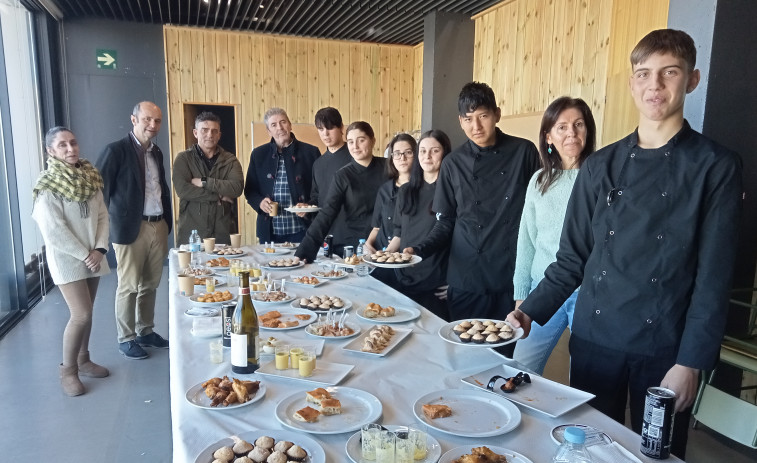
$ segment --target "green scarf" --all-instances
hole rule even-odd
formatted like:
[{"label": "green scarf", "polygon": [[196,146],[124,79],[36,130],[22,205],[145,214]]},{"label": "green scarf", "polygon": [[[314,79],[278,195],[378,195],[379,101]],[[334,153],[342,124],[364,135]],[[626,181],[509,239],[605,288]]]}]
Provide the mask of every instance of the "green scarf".
[{"label": "green scarf", "polygon": [[53,157],[47,159],[48,168],[41,173],[33,190],[33,197],[35,201],[40,191],[46,190],[60,197],[73,201],[79,201],[83,219],[88,217],[88,208],[86,202],[98,191],[102,190],[104,183],[99,171],[87,159],[80,159],[77,164],[72,165]]}]

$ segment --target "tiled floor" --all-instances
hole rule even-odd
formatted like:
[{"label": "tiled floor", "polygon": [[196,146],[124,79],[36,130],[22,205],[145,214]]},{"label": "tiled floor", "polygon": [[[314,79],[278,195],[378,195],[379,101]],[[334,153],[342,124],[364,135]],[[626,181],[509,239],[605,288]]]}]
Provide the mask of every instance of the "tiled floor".
[{"label": "tiled floor", "polygon": [[[110,368],[111,376],[103,379],[83,379],[88,392],[80,397],[68,398],[60,391],[57,366],[60,360],[62,330],[68,318],[67,308],[57,288],[0,342],[0,396],[3,400],[0,409],[0,461],[5,462],[50,460],[63,463],[86,462],[160,463],[172,461],[171,425],[168,379],[168,351],[151,349],[149,360],[126,360],[117,350],[113,305],[117,277],[113,274],[102,279],[96,304],[91,345],[92,359]],[[744,463],[757,461],[757,452],[701,429],[690,432],[688,461],[695,463]],[[567,336],[564,336],[547,365],[546,376],[567,383],[568,371]],[[167,336],[167,305],[159,305],[156,314],[156,331]],[[163,283],[157,301],[167,301],[167,284]]]}]

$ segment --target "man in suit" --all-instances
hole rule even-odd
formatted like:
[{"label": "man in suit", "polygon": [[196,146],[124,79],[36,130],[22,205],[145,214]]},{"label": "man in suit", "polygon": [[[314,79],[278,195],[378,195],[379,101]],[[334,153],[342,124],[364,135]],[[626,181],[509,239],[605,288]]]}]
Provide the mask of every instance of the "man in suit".
[{"label": "man in suit", "polygon": [[168,348],[168,341],[153,331],[156,291],[161,279],[163,264],[168,252],[167,237],[172,225],[172,217],[169,188],[166,182],[162,151],[151,141],[159,132],[162,120],[162,112],[153,102],[142,101],[136,105],[131,116],[133,130],[122,139],[106,146],[96,164],[104,180],[103,196],[108,207],[110,220],[110,235],[116,257],[118,280],[115,305],[119,347],[120,352],[128,359],[144,359],[149,355],[142,347]]},{"label": "man in suit", "polygon": [[[308,203],[310,199],[313,162],[321,156],[317,147],[297,140],[292,132],[291,123],[285,111],[280,108],[271,108],[264,114],[264,122],[268,131],[272,138],[270,142],[255,148],[252,152],[244,189],[245,199],[258,214],[256,235],[261,242],[301,242],[309,223],[303,218],[283,209],[301,203]],[[272,215],[271,202],[278,202],[278,214]]]}]

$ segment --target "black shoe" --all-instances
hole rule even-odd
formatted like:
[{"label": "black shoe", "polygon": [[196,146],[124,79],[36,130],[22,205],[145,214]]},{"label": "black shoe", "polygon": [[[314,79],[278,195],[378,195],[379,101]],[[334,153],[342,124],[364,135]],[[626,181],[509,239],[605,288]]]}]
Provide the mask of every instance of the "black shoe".
[{"label": "black shoe", "polygon": [[148,357],[148,355],[140,345],[134,340],[119,343],[119,349],[122,355],[129,359],[143,359]]},{"label": "black shoe", "polygon": [[146,347],[165,348],[169,348],[169,342],[158,334],[154,332],[144,336],[136,336],[136,342],[141,346]]}]

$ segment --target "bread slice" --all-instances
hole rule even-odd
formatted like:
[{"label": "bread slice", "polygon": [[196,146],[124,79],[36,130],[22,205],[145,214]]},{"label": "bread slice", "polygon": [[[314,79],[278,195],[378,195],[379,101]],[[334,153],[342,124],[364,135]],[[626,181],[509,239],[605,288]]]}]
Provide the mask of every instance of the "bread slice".
[{"label": "bread slice", "polygon": [[440,405],[424,404],[422,407],[425,416],[430,419],[434,419],[439,418],[448,417],[452,415],[452,411],[450,407],[446,405]]},{"label": "bread slice", "polygon": [[326,415],[332,415],[341,414],[341,404],[339,400],[332,398],[327,399],[322,399],[320,403],[320,410],[321,414]]},{"label": "bread slice", "polygon": [[317,421],[320,414],[319,411],[308,406],[304,408],[297,411],[293,414],[294,419],[304,422],[311,423]]},{"label": "bread slice", "polygon": [[281,313],[278,311],[274,310],[265,313],[259,316],[259,320],[265,321],[270,320],[281,317]]},{"label": "bread slice", "polygon": [[320,405],[322,400],[326,399],[330,399],[332,398],[328,391],[323,388],[318,388],[314,390],[306,392],[306,401]]}]

